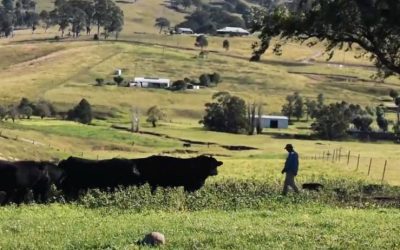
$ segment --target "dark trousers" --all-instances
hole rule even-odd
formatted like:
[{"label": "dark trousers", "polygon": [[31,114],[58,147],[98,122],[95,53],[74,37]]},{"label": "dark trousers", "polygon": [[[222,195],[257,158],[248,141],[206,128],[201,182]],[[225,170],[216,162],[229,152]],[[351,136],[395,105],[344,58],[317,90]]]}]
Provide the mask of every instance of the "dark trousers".
[{"label": "dark trousers", "polygon": [[294,174],[290,172],[286,172],[286,176],[285,178],[283,190],[282,194],[285,195],[289,192],[288,191],[289,186],[297,193],[299,193],[299,191],[295,183],[295,176]]}]

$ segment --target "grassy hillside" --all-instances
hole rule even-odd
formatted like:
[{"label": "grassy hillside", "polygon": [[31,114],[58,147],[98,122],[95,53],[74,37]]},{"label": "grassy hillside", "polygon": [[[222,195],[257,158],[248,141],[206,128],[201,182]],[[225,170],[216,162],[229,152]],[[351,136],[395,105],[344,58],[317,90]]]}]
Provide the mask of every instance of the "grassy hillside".
[{"label": "grassy hillside", "polygon": [[[372,107],[388,100],[389,88],[400,89],[400,79],[390,78],[380,83],[369,78],[375,72],[368,60],[353,58],[355,52],[338,52],[330,63],[326,63],[322,45],[311,48],[297,44],[289,44],[281,57],[274,56],[268,51],[260,63],[250,63],[248,59],[251,52],[250,45],[257,37],[229,38],[231,45],[229,52],[222,49],[223,37],[209,37],[208,59],[198,59],[199,49],[193,47],[194,36],[161,36],[153,26],[154,16],[170,15],[173,23],[180,21],[184,16],[163,7],[161,0],[140,0],[133,4],[121,4],[125,11],[126,24],[120,40],[93,42],[90,37],[82,36],[79,40],[67,39],[57,42],[52,39],[58,32],[54,29],[46,33],[40,30],[33,35],[26,31],[19,31],[13,39],[0,39],[0,104],[5,105],[18,103],[23,96],[35,101],[43,99],[54,103],[59,110],[66,111],[85,98],[92,104],[95,111],[106,116],[102,119],[95,119],[89,126],[53,118],[37,118],[0,122],[0,159],[60,160],[72,155],[85,158],[98,159],[117,157],[135,158],[158,154],[186,157],[210,153],[224,163],[217,176],[208,179],[204,188],[195,194],[186,194],[180,189],[158,191],[155,195],[151,195],[148,187],[124,190],[111,194],[92,191],[76,203],[66,204],[60,196],[53,197],[59,202],[49,205],[35,205],[9,206],[0,208],[0,249],[140,249],[135,243],[143,234],[153,230],[165,233],[167,241],[166,249],[302,249],[317,248],[354,249],[399,248],[398,188],[388,185],[400,185],[400,149],[395,143],[377,142],[306,140],[295,139],[294,134],[310,134],[310,122],[297,122],[287,130],[264,130],[263,134],[255,136],[229,134],[205,131],[198,122],[203,116],[204,104],[211,101],[211,96],[218,91],[228,91],[243,98],[248,102],[263,103],[265,113],[278,115],[287,95],[297,91],[303,96],[312,99],[322,92],[327,102],[346,101]],[[122,70],[125,81],[137,76],[166,77],[173,81],[185,78],[197,79],[201,74],[218,72],[223,80],[218,86],[199,90],[174,92],[158,89],[127,88],[112,86],[94,86],[96,78],[104,78],[106,82],[112,82],[116,68]],[[327,188],[321,193],[303,191],[299,196],[281,197],[280,193],[283,180],[281,171],[286,156],[283,146],[292,142],[300,155],[300,171],[297,180],[299,185],[306,182],[322,182]],[[155,104],[165,111],[168,117],[155,128],[146,122],[146,110]],[[140,111],[140,133],[129,133],[132,108]],[[382,190],[368,194],[363,191],[370,183],[381,184],[385,161],[386,169]],[[332,161],[332,152],[340,148],[343,154],[340,161]],[[252,146],[252,150],[233,151],[226,146]],[[193,141],[190,148],[182,147],[187,140]],[[313,159],[322,155],[329,156],[329,160]],[[41,9],[50,5],[40,1]],[[381,202],[375,198],[390,198]],[[388,114],[392,121],[396,114]],[[350,150],[349,163],[346,156]]]}]

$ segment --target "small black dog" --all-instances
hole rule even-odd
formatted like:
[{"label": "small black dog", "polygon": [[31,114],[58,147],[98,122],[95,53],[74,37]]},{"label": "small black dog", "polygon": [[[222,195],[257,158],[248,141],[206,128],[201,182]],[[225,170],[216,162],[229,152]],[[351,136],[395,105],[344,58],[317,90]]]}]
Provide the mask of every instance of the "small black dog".
[{"label": "small black dog", "polygon": [[302,188],[307,190],[316,191],[318,192],[319,191],[324,188],[324,185],[323,185],[319,183],[304,183],[303,185],[302,183]]}]

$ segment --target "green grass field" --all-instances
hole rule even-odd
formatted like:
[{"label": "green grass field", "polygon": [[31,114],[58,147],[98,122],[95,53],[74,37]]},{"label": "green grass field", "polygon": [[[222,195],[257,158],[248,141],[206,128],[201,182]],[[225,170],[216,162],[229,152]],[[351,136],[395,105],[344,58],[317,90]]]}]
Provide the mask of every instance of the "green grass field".
[{"label": "green grass field", "polygon": [[[346,101],[372,107],[386,100],[390,88],[400,89],[400,79],[391,78],[382,83],[371,81],[370,77],[374,72],[368,61],[353,59],[354,52],[338,53],[332,60],[343,65],[325,63],[321,45],[312,48],[290,43],[282,57],[273,56],[268,52],[260,63],[249,63],[250,45],[255,37],[231,38],[231,49],[227,52],[222,50],[222,37],[209,37],[209,57],[205,60],[196,58],[200,50],[193,48],[194,37],[158,35],[152,23],[154,18],[142,10],[150,10],[157,16],[169,13],[169,9],[161,7],[162,1],[139,1],[134,4],[124,4],[126,25],[120,41],[85,42],[86,37],[76,40],[51,41],[57,32],[51,30],[46,34],[39,30],[34,36],[23,30],[13,40],[0,39],[0,64],[0,103],[6,105],[18,102],[24,96],[33,101],[44,99],[53,103],[61,110],[68,110],[85,97],[93,106],[94,110],[115,115],[104,120],[94,120],[90,126],[54,119],[33,119],[0,122],[0,159],[61,160],[71,155],[95,159],[118,157],[132,158],[160,154],[187,157],[202,154],[212,154],[224,162],[218,176],[208,179],[204,190],[190,196],[180,190],[162,191],[151,197],[146,188],[109,195],[92,192],[74,204],[65,204],[61,201],[48,205],[33,205],[0,207],[0,249],[139,249],[135,242],[148,231],[162,231],[167,237],[166,249],[311,249],[315,248],[344,249],[399,249],[399,219],[398,204],[381,204],[364,196],[361,189],[364,185],[381,182],[385,159],[387,166],[384,180],[385,188],[379,195],[398,197],[399,192],[395,186],[400,185],[400,148],[396,144],[382,142],[298,140],[280,134],[310,134],[309,122],[297,122],[287,130],[264,130],[264,134],[255,136],[237,135],[205,131],[198,122],[202,118],[205,103],[211,101],[211,96],[218,91],[228,91],[243,98],[248,102],[264,103],[265,114],[279,114],[286,95],[299,91],[304,97],[313,98],[324,92],[326,102]],[[124,88],[113,86],[94,87],[96,78],[104,78],[106,82],[111,82],[116,68],[122,69],[125,80],[138,76],[164,77],[176,80],[186,77],[197,79],[200,74],[218,72],[224,80],[216,87],[197,91],[171,92],[165,90]],[[301,157],[300,173],[297,179],[299,184],[312,181],[324,183],[328,189],[320,194],[304,192],[298,197],[283,197],[279,195],[283,179],[280,173],[285,158],[284,145],[288,143],[294,144]],[[139,108],[141,115],[141,131],[159,133],[169,138],[146,134],[133,134],[124,130],[112,128],[112,125],[129,128],[131,108]],[[145,111],[154,104],[161,107],[168,117],[155,128],[146,122]],[[341,162],[309,158],[332,152],[342,148]],[[231,151],[221,146],[242,145],[257,148],[249,151]],[[184,149],[182,139],[204,142]],[[343,199],[333,190],[338,188],[352,190]],[[300,62],[315,58],[316,64],[305,64]],[[182,19],[183,15],[174,15],[174,23]],[[368,177],[368,169],[371,157],[373,166]],[[39,8],[49,8],[48,4],[41,2]],[[229,189],[224,190],[226,183],[233,183]],[[347,155],[350,150],[351,156],[347,165]],[[357,171],[357,156],[361,155]],[[154,34],[138,34],[133,32],[146,32]]]}]

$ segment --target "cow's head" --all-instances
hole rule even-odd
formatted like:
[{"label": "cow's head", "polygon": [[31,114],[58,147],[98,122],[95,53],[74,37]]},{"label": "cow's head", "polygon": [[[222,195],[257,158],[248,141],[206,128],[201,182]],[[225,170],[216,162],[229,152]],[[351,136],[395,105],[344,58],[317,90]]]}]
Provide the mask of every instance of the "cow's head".
[{"label": "cow's head", "polygon": [[46,162],[46,168],[48,172],[48,176],[51,183],[55,184],[57,188],[61,188],[60,187],[62,183],[65,179],[66,177],[64,169],[54,163],[50,162]]},{"label": "cow's head", "polygon": [[201,168],[207,171],[206,172],[205,174],[208,176],[214,176],[218,174],[217,166],[218,167],[220,166],[224,163],[221,161],[219,161],[215,159],[215,158],[211,156],[202,155],[197,157],[197,158],[200,162]]}]

